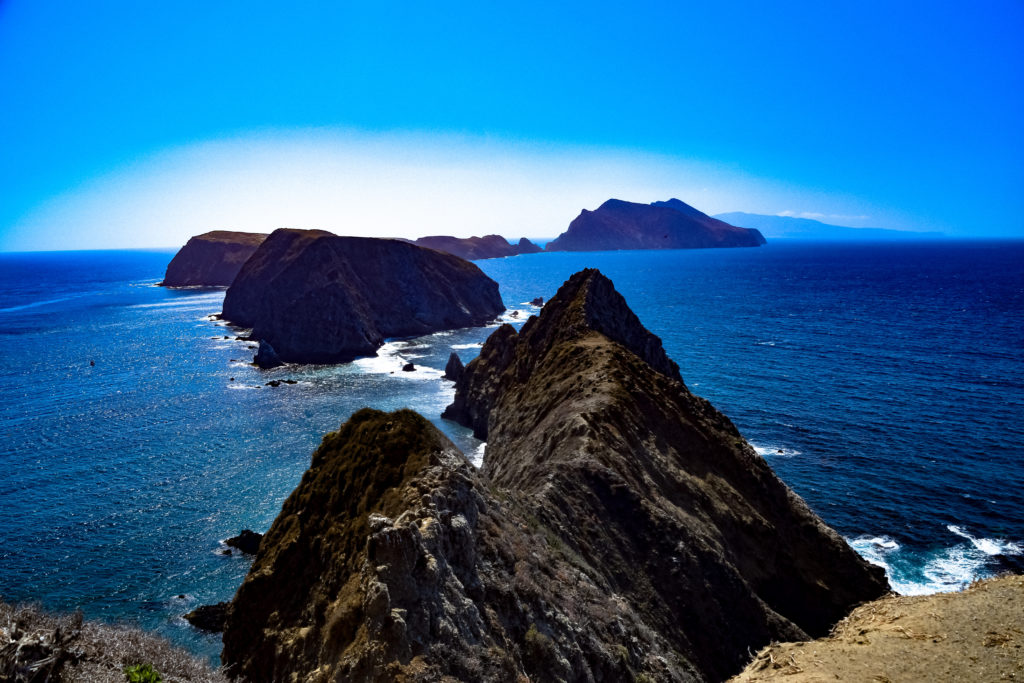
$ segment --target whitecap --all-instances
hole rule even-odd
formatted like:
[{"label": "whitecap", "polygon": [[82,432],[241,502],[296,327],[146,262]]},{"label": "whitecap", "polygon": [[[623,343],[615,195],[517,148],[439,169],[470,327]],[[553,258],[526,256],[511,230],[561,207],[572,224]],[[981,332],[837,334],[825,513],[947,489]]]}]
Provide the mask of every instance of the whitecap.
[{"label": "whitecap", "polygon": [[229,383],[228,388],[232,390],[243,390],[260,389],[262,385],[245,385],[237,383]]},{"label": "whitecap", "polygon": [[751,442],[750,444],[758,455],[765,457],[769,456],[782,457],[792,457],[801,455],[801,451],[789,448],[779,445],[773,445],[761,446]]},{"label": "whitecap", "polygon": [[456,349],[463,349],[482,348],[483,344],[478,342],[474,343],[454,344],[449,348]]},{"label": "whitecap", "polygon": [[487,444],[486,442],[480,442],[480,443],[469,456],[470,462],[478,469],[483,466],[483,461]]},{"label": "whitecap", "polygon": [[864,536],[847,540],[851,547],[867,561],[884,569],[891,587],[898,593],[905,595],[922,595],[963,590],[976,580],[990,576],[988,568],[991,556],[998,554],[1020,554],[1022,550],[1019,544],[987,539],[976,539],[959,527],[949,524],[948,530],[970,542],[926,552],[915,552],[906,550],[895,540],[887,536]]},{"label": "whitecap", "polygon": [[960,527],[956,525],[947,525],[947,529],[951,532],[971,542],[974,547],[989,556],[1006,555],[1020,555],[1024,550],[1020,544],[1007,541],[1003,539],[994,539],[976,538],[968,533]]}]

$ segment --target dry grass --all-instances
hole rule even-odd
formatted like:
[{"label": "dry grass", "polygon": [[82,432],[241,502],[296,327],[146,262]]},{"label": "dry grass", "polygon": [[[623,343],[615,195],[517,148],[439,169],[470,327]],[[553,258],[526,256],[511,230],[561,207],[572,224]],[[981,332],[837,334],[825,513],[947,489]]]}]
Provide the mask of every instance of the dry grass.
[{"label": "dry grass", "polygon": [[227,676],[161,638],[134,628],[83,621],[81,614],[54,616],[32,607],[16,606],[0,603],[0,683],[27,683],[67,681],[86,683],[122,683],[126,682],[125,667],[147,663],[160,673],[164,683],[227,683]]}]

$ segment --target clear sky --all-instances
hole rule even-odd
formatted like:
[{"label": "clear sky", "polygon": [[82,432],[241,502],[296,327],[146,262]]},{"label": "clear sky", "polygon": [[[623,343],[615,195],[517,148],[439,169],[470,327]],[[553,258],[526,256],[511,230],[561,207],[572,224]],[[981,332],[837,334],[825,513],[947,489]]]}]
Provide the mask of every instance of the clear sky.
[{"label": "clear sky", "polygon": [[729,211],[810,216],[836,224],[944,231],[952,235],[1024,237],[1024,1],[993,2],[569,3],[417,2],[189,2],[0,0],[0,250],[178,246],[192,234],[215,228],[266,231],[282,226],[322,228],[345,234],[555,236],[580,211],[612,197],[646,202],[676,196],[709,213]]}]

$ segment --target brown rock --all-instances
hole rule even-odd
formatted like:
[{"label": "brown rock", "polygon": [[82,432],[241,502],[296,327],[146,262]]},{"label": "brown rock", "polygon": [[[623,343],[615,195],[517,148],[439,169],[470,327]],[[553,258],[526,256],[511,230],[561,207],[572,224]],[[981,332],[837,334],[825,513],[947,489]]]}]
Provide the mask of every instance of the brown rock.
[{"label": "brown rock", "polygon": [[359,356],[372,355],[387,337],[415,336],[446,329],[479,325],[494,319],[504,308],[496,284],[474,265],[456,257],[395,240],[335,236],[327,232],[283,229],[273,232],[247,262],[224,297],[223,318],[253,329],[251,336],[272,345],[281,361],[305,363],[345,362]]},{"label": "brown rock", "polygon": [[171,287],[194,286],[229,286],[245,262],[266,238],[267,234],[229,231],[213,231],[198,236],[192,237],[182,249],[178,251],[169,264],[162,285]]}]

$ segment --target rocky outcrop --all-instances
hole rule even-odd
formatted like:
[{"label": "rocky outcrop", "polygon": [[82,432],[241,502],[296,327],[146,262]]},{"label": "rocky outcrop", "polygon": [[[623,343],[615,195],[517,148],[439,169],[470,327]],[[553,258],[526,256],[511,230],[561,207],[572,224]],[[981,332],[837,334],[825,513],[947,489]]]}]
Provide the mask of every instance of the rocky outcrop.
[{"label": "rocky outcrop", "polygon": [[358,411],[338,432],[326,435],[309,469],[265,537],[249,574],[229,608],[222,661],[253,681],[437,680],[542,681],[720,680],[739,671],[752,651],[770,642],[823,634],[854,605],[887,592],[884,574],[861,559],[777,478],[723,415],[688,391],[657,337],[644,329],[606,278],[591,269],[574,275],[519,334],[507,324],[496,330],[456,384],[456,399],[467,411],[454,417],[475,428],[482,423],[489,442],[479,473],[430,422],[410,411]]},{"label": "rocky outcrop", "polygon": [[594,211],[583,210],[579,216],[570,223],[568,230],[546,245],[546,251],[586,251],[648,249],[680,249],[726,247],[751,247],[766,244],[763,236],[756,230],[736,227],[711,217],[676,199],[649,205],[610,199]]},{"label": "rocky outcrop", "polygon": [[273,232],[246,263],[225,295],[222,317],[236,324],[252,328],[251,337],[270,343],[282,361],[308,363],[344,362],[359,356],[373,355],[386,338],[420,335],[446,329],[479,325],[491,320],[504,309],[496,284],[474,265],[456,257],[396,240],[336,236],[322,231],[281,229]]},{"label": "rocky outcrop", "polygon": [[271,344],[265,340],[260,339],[257,350],[258,351],[254,354],[253,363],[261,369],[271,369],[280,366],[284,364]]},{"label": "rocky outcrop", "polygon": [[457,382],[460,378],[464,370],[464,366],[459,356],[454,352],[452,352],[447,362],[444,373],[444,378],[453,381]]},{"label": "rocky outcrop", "polygon": [[266,238],[267,234],[229,231],[213,231],[191,238],[176,254],[168,265],[162,286],[174,287],[195,286],[229,286],[245,262]]},{"label": "rocky outcrop", "polygon": [[201,630],[213,633],[217,633],[223,631],[224,623],[229,605],[226,601],[210,605],[203,605],[198,607],[190,612],[185,614],[183,618],[195,627]]},{"label": "rocky outcrop", "polygon": [[446,252],[467,260],[475,260],[513,256],[520,254],[535,253],[543,250],[526,238],[521,238],[517,244],[512,244],[501,235],[487,235],[483,237],[460,238],[449,236],[430,236],[416,239],[413,243],[419,246]]},{"label": "rocky outcrop", "polygon": [[237,536],[229,538],[224,541],[225,545],[235,548],[246,554],[254,554],[258,551],[259,545],[262,539],[262,534],[257,533],[247,529],[243,529]]}]

